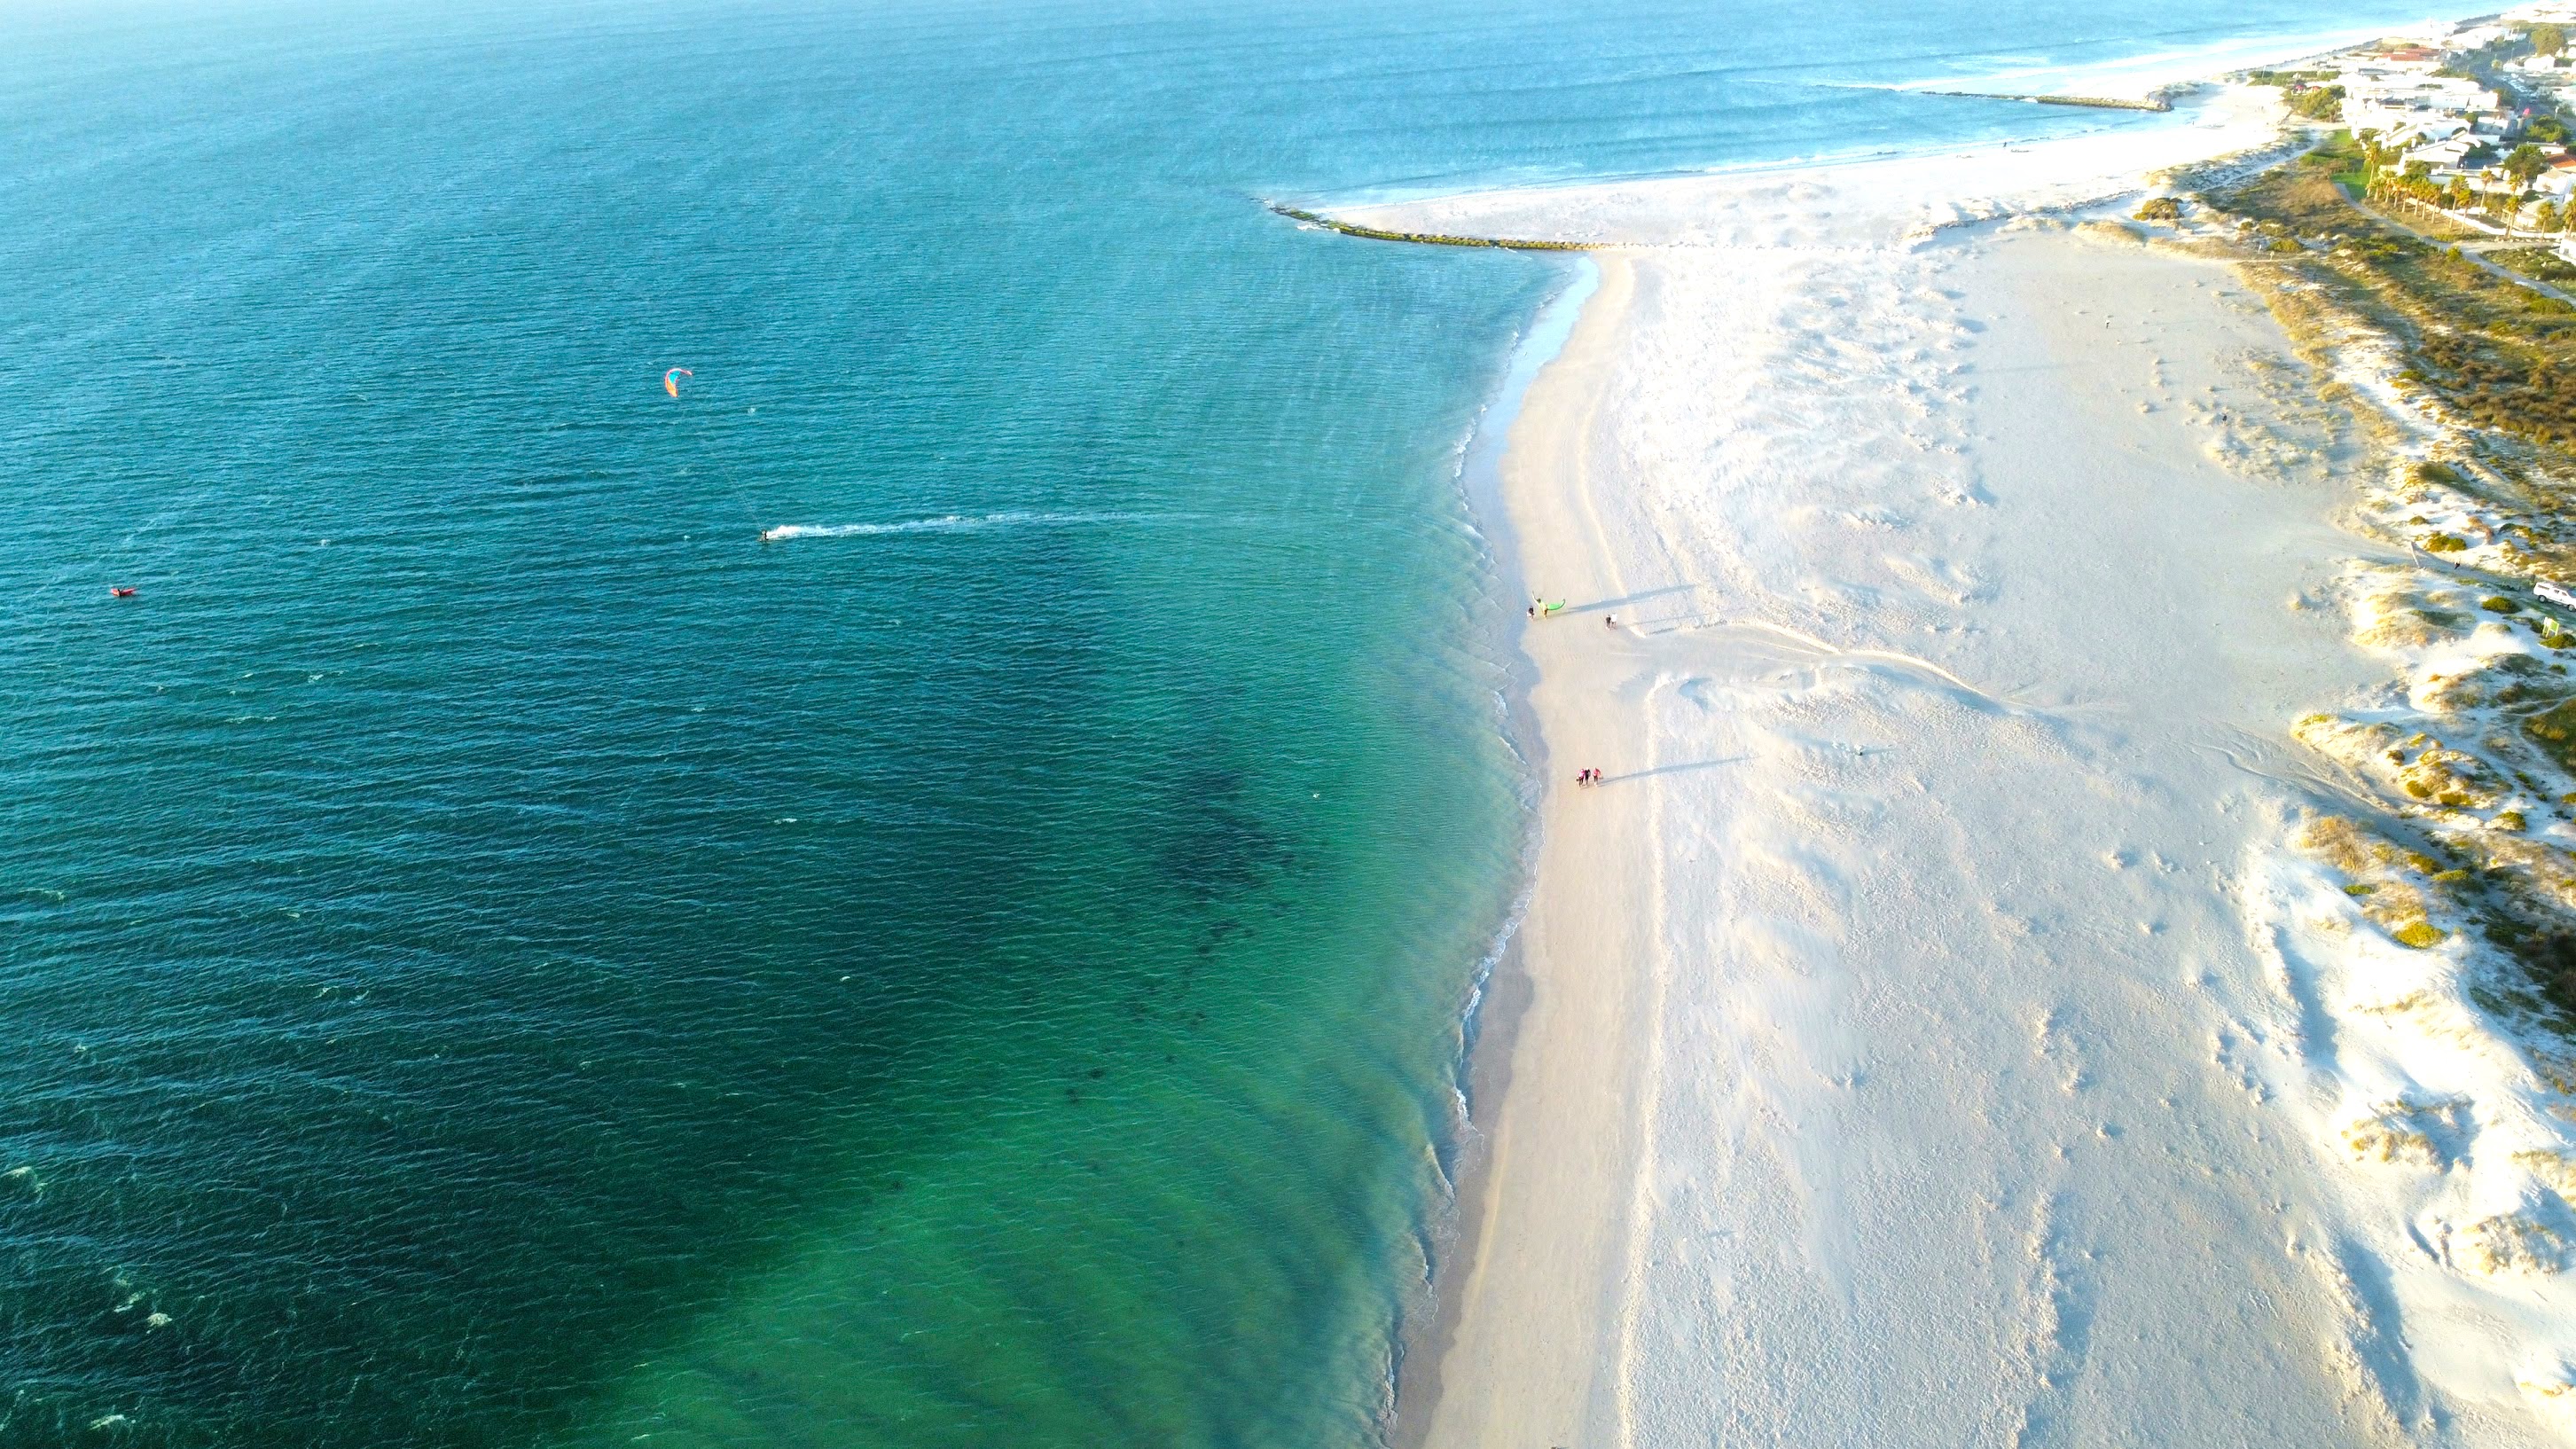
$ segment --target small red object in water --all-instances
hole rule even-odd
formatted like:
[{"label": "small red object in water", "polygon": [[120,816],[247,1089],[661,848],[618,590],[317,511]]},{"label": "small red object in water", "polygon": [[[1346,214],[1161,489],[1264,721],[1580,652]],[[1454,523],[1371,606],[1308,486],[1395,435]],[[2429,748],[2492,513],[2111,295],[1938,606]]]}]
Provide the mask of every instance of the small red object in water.
[{"label": "small red object in water", "polygon": [[120,587],[112,586],[111,591],[113,596],[120,598],[130,598],[135,596],[136,590],[131,587]]}]

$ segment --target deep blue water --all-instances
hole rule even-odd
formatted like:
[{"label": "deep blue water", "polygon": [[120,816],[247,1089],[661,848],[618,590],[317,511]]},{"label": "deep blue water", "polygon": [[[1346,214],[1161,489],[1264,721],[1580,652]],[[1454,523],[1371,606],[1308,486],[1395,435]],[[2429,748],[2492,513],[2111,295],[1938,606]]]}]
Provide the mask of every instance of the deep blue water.
[{"label": "deep blue water", "polygon": [[0,1366],[0,1445],[1350,1445],[1374,1439],[1439,1224],[1465,1008],[1518,887],[1523,786],[1498,705],[1508,608],[1458,481],[1462,448],[1564,260],[1369,244],[1295,230],[1256,203],[1735,162],[2137,122],[1845,88],[2028,59],[2080,61],[2353,17],[2288,0],[1801,6],[1314,3],[1227,9],[1111,4],[11,7],[0,22]]}]

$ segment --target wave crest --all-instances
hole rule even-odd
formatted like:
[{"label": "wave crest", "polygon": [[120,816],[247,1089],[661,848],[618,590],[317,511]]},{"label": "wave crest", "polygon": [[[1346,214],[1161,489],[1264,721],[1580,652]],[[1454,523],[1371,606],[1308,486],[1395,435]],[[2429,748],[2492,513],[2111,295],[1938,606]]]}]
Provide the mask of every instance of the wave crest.
[{"label": "wave crest", "polygon": [[770,541],[897,534],[966,532],[1015,527],[1057,527],[1087,525],[1188,521],[1196,515],[1123,512],[1056,513],[1012,511],[977,515],[949,515],[896,521],[837,524],[786,524],[762,530],[762,537]]}]

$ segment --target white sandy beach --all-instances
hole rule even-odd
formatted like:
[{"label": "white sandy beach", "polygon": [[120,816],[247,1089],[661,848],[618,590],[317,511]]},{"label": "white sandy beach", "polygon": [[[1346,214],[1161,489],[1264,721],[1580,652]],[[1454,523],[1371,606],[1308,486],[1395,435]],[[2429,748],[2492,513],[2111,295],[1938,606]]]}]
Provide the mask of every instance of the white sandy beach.
[{"label": "white sandy beach", "polygon": [[1345,213],[1374,227],[1614,243],[1574,334],[1525,399],[1503,462],[1509,523],[1530,588],[1576,607],[1526,631],[1548,786],[1534,896],[1517,943],[1522,1006],[1489,1062],[1461,1254],[1442,1268],[1446,1321],[1406,1367],[1398,1438],[1438,1446],[2557,1443],[2500,1366],[2450,1363],[2430,1378],[2387,1259],[2321,1147],[2290,1047],[2297,1008],[2247,892],[2247,867],[2288,834],[2316,764],[2289,739],[2290,720],[2386,677],[2320,602],[2347,554],[2330,435],[2274,322],[2235,271],[2055,220],[1956,226],[2134,193],[2152,168],[2264,143],[2273,121],[2241,98],[2164,128],[1916,162],[1488,194]]}]

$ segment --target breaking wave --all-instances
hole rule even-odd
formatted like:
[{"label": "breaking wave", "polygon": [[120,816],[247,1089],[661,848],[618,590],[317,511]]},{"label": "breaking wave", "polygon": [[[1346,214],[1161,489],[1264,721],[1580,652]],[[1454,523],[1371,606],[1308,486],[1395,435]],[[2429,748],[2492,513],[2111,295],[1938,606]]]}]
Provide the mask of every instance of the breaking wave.
[{"label": "breaking wave", "polygon": [[886,522],[835,524],[789,524],[763,530],[763,538],[774,541],[897,534],[966,532],[1018,527],[1059,527],[1088,525],[1193,521],[1201,516],[1192,514],[1117,512],[1054,513],[1016,511],[974,515],[950,515]]}]

